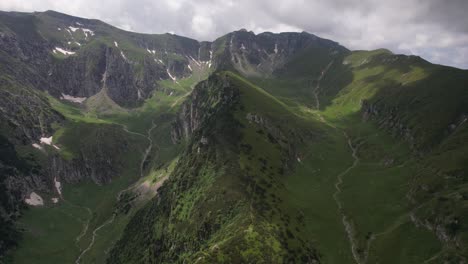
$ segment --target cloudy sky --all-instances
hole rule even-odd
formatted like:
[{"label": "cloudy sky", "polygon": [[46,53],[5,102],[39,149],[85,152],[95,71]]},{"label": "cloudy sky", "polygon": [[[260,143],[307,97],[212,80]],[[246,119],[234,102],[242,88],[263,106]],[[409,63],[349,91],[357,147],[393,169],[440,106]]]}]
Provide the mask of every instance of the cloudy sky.
[{"label": "cloudy sky", "polygon": [[205,0],[33,0],[1,0],[0,9],[6,11],[37,11],[54,10],[77,16],[99,19],[126,30],[149,33],[162,33],[169,32],[194,38],[200,40],[212,40],[219,36],[231,31],[243,28],[259,33],[265,31],[279,32],[284,31],[305,31],[334,40],[351,49],[364,49],[387,48],[396,53],[416,54],[432,62],[468,69],[468,0],[395,0],[389,1],[369,0]]}]

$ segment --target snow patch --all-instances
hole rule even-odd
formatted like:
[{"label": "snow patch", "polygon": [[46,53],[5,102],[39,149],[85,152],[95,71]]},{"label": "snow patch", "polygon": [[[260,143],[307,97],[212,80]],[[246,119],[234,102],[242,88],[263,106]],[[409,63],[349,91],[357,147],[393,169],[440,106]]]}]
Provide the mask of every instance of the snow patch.
[{"label": "snow patch", "polygon": [[148,53],[153,54],[153,55],[157,52],[154,50],[146,49]]},{"label": "snow patch", "polygon": [[278,52],[278,46],[275,42],[275,46],[274,51],[276,55]]},{"label": "snow patch", "polygon": [[33,142],[32,146],[37,149],[42,150],[42,146],[40,144],[34,143]]},{"label": "snow patch", "polygon": [[193,71],[192,66],[191,68],[190,64],[188,64],[188,67],[190,71]]},{"label": "snow patch", "polygon": [[243,50],[246,50],[246,48],[242,42],[241,44],[241,48],[239,49]]},{"label": "snow patch", "polygon": [[58,181],[57,180],[56,176],[54,179],[54,185],[58,194],[61,196],[62,194],[62,190],[61,183]]},{"label": "snow patch", "polygon": [[115,47],[119,48],[117,47],[119,47],[117,42],[115,40],[114,43]]},{"label": "snow patch", "polygon": [[137,89],[137,93],[138,99],[142,99],[142,94],[140,89]]},{"label": "snow patch", "polygon": [[201,63],[197,60],[192,57],[193,56],[188,56],[189,59],[193,61],[193,62],[199,66],[201,66]]},{"label": "snow patch", "polygon": [[170,96],[172,96],[174,92],[172,90],[169,95]]},{"label": "snow patch", "polygon": [[76,97],[62,93],[62,97],[61,95],[60,99],[65,100],[76,103],[80,103],[80,104],[84,102],[87,98],[88,97]]},{"label": "snow patch", "polygon": [[154,59],[154,61],[160,63],[164,65],[164,62],[160,59]]},{"label": "snow patch", "polygon": [[74,23],[79,26],[84,26],[82,23],[76,22]]},{"label": "snow patch", "polygon": [[65,55],[71,55],[75,54],[75,52],[66,50],[59,47],[54,47],[56,48],[52,51],[55,53],[59,52]]},{"label": "snow patch", "polygon": [[37,194],[34,192],[32,192],[29,197],[24,200],[28,205],[35,206],[40,206],[44,205],[43,199]]},{"label": "snow patch", "polygon": [[127,61],[127,58],[123,52],[124,51],[120,51],[121,56]]},{"label": "snow patch", "polygon": [[212,50],[209,51],[210,55],[210,59],[208,63],[208,67],[211,68],[212,62],[213,53]]},{"label": "snow patch", "polygon": [[78,45],[79,46],[81,46],[81,43],[75,41],[74,43]]},{"label": "snow patch", "polygon": [[94,31],[90,30],[91,29],[82,28],[83,33],[84,32],[86,40],[88,38],[88,34],[92,36],[93,36],[95,35]]},{"label": "snow patch", "polygon": [[78,30],[82,30],[85,35],[86,40],[88,38],[88,34],[92,36],[94,36],[94,31],[86,28],[79,28],[71,26],[67,27],[73,32],[77,31]]},{"label": "snow patch", "polygon": [[56,29],[59,31],[61,31],[61,28],[59,27]]},{"label": "snow patch", "polygon": [[44,137],[40,138],[40,143],[43,144],[51,145],[52,143],[52,138],[54,137],[50,136],[49,138]]},{"label": "snow patch", "polygon": [[[43,144],[49,145],[53,147],[58,150],[60,149],[59,147],[53,144],[52,143],[52,138],[54,137],[50,136],[49,138],[44,137],[40,138],[40,143]],[[33,145],[35,148],[34,144]],[[42,147],[41,148],[42,150]]]},{"label": "snow patch", "polygon": [[169,69],[165,70],[167,71],[167,73],[172,80],[175,81],[177,80],[177,78],[171,75],[171,72],[170,74]]},{"label": "snow patch", "polygon": [[51,198],[51,200],[54,204],[58,203],[59,199],[60,198],[53,197],[55,198]]}]

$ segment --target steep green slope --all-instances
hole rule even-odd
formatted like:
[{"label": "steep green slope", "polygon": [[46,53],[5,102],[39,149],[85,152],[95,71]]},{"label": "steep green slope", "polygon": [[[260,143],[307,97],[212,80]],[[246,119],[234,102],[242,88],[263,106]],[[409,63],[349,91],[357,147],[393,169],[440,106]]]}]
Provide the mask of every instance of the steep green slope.
[{"label": "steep green slope", "polygon": [[[178,162],[176,168],[159,192],[158,196],[134,217],[127,227],[123,236],[112,252],[108,263],[142,263],[154,261],[165,263],[181,262],[186,261],[234,263],[242,262],[273,263],[288,261],[302,262],[313,261],[317,256],[312,243],[298,243],[302,241],[300,213],[283,202],[285,189],[280,180],[291,167],[291,163],[294,159],[293,136],[312,137],[311,132],[290,129],[286,126],[281,126],[271,117],[276,116],[302,125],[301,121],[281,103],[257,87],[230,73],[218,73],[199,85],[186,103],[201,115],[195,114],[190,123],[199,123],[200,127],[190,134],[188,145]],[[253,100],[261,100],[264,104],[252,104]],[[312,123],[307,128],[316,130]]]},{"label": "steep green slope", "polygon": [[[464,138],[466,114],[468,75],[466,71],[430,64],[417,57],[394,55],[385,50],[370,51],[357,51],[338,60],[331,58],[329,63],[319,75],[311,69],[310,76],[296,82],[284,81],[277,77],[266,79],[252,79],[285,102],[304,114],[317,108],[324,109],[323,113],[318,112],[320,119],[347,132],[360,160],[346,175],[339,192],[346,202],[342,205],[347,224],[352,230],[350,239],[355,245],[355,255],[362,263],[375,261],[392,263],[392,257],[398,256],[400,263],[419,263],[426,259],[436,263],[443,259],[451,261],[466,259],[464,218],[467,206],[463,196],[465,192],[466,156]],[[430,243],[424,229],[432,231],[444,247],[438,250],[436,241]],[[407,251],[398,253],[395,246],[406,241],[402,234],[413,234],[403,248]],[[310,93],[298,104],[294,94],[307,90],[303,87],[308,87]],[[411,249],[410,241],[414,246],[425,245],[433,250]],[[385,253],[388,247],[394,247],[390,254]],[[419,233],[408,230],[416,226]],[[297,183],[304,183],[304,179],[298,179]],[[370,207],[375,211],[369,216]],[[327,241],[324,237],[318,241]],[[395,139],[388,138],[391,134]]]},{"label": "steep green slope", "polygon": [[[394,55],[383,49],[370,52],[360,51],[325,59],[321,64],[302,64],[298,79],[291,81],[295,71],[265,78],[249,77],[279,99],[229,73],[229,80],[219,81],[211,80],[211,85],[200,86],[182,109],[175,126],[175,139],[189,139],[189,147],[179,161],[177,169],[158,197],[133,219],[107,262],[142,263],[155,259],[161,262],[195,261],[200,262],[284,262],[295,249],[293,244],[310,245],[317,260],[323,263],[435,263],[442,261],[460,261],[466,258],[463,220],[466,214],[464,179],[466,159],[464,153],[464,115],[466,103],[466,72],[427,63],[419,58]],[[220,104],[215,101],[232,97],[216,95],[214,85],[225,91],[239,86],[239,108],[223,114],[230,101]],[[225,229],[226,225],[248,233],[263,226],[263,232],[256,231],[253,237],[239,239],[233,229]],[[239,197],[219,196],[217,191],[225,189],[226,184],[230,190],[243,189]],[[286,243],[264,230],[285,231]],[[428,112],[441,108],[449,111],[424,119]],[[263,241],[267,238],[280,241],[278,250]],[[248,205],[232,205],[233,201],[245,201]],[[233,179],[244,188],[230,186]],[[439,100],[444,93],[449,93],[447,100]],[[264,244],[264,248],[257,248],[256,243]],[[225,208],[233,208],[228,215]],[[137,245],[126,250],[128,244]],[[311,74],[304,77],[307,68]],[[145,228],[139,226],[143,220]],[[245,174],[251,177],[235,176]]]},{"label": "steep green slope", "polygon": [[[73,185],[64,185],[62,200],[57,204],[50,203],[45,206],[28,210],[16,225],[24,231],[19,247],[10,258],[15,263],[31,262],[39,258],[43,263],[58,262],[74,262],[81,255],[80,262],[103,262],[106,257],[105,253],[119,237],[124,227],[135,211],[154,195],[157,188],[166,177],[169,166],[181,147],[172,144],[170,136],[170,125],[180,100],[185,94],[168,96],[163,93],[156,95],[145,103],[142,107],[121,113],[115,113],[104,119],[93,116],[72,104],[65,104],[49,96],[51,106],[62,113],[67,120],[54,135],[54,143],[61,148],[57,151],[62,158],[75,166],[70,169],[58,165],[50,170],[64,171],[70,177],[79,173],[81,164],[85,163],[90,177],[94,182],[89,180],[83,181],[81,177],[71,178]],[[148,138],[153,142],[150,149]],[[52,194],[40,193],[48,197]],[[93,182],[105,184],[100,186]]]}]

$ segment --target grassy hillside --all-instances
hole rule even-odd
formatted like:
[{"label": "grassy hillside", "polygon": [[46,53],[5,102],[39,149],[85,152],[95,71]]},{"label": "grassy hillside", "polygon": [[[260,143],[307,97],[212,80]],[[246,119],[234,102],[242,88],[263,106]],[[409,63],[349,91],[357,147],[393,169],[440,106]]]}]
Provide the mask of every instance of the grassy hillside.
[{"label": "grassy hillside", "polygon": [[[419,263],[427,260],[433,264],[444,259],[451,261],[466,258],[466,252],[462,249],[465,242],[465,227],[461,222],[466,216],[466,204],[463,199],[465,190],[466,158],[464,147],[467,94],[466,85],[467,71],[429,64],[420,58],[394,55],[385,50],[353,52],[339,61],[331,60],[331,67],[325,67],[326,73],[317,75],[312,73],[310,77],[294,81],[270,79],[252,80],[303,115],[310,113],[326,124],[338,129],[338,138],[343,130],[350,138],[360,162],[344,176],[339,197],[343,197],[343,213],[352,231],[350,240],[354,241],[356,255],[364,262],[392,263],[394,257],[398,256],[400,263]],[[337,167],[340,163],[339,152],[335,151],[331,157]],[[400,253],[394,246],[389,256],[386,252],[390,246],[404,243]],[[329,253],[330,263],[337,263],[336,251]],[[326,160],[320,147],[321,162],[314,166],[321,166]],[[296,184],[301,185],[308,181],[298,177]],[[323,248],[325,252],[336,247],[330,245]],[[335,182],[331,182],[329,188],[336,189]],[[328,241],[325,235],[317,241]],[[308,197],[307,205],[316,198]],[[318,100],[321,111],[316,111]],[[303,94],[301,99],[297,100],[297,94]],[[318,169],[310,169],[312,175]],[[451,207],[449,214],[444,208]]]}]

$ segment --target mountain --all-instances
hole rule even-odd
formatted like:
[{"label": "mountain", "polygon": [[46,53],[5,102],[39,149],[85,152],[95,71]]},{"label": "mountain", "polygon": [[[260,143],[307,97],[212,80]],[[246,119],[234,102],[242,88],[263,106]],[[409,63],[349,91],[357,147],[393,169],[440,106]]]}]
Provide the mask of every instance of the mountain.
[{"label": "mountain", "polygon": [[171,34],[140,34],[121,30],[97,20],[74,17],[52,11],[30,13],[0,12],[0,210],[0,261],[11,263],[379,263],[466,263],[468,256],[468,161],[468,71],[430,63],[417,56],[396,55],[387,50],[351,51],[337,43],[308,33],[255,33],[242,30],[229,33],[211,42],[203,42]]}]

